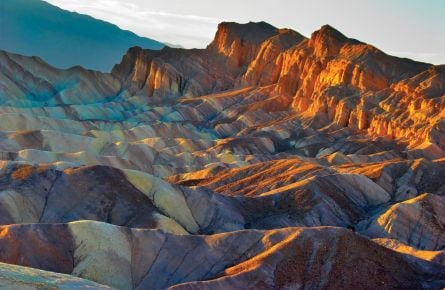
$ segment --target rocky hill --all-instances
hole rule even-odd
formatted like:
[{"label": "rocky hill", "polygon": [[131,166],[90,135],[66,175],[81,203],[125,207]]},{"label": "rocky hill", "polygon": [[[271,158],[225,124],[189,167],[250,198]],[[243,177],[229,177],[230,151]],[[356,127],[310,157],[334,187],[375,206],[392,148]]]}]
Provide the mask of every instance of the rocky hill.
[{"label": "rocky hill", "polygon": [[205,49],[165,48],[159,51],[131,47],[110,75],[77,67],[66,70],[55,69],[40,59],[0,52],[0,247],[0,262],[18,265],[11,268],[0,264],[0,284],[33,287],[76,287],[132,289],[439,289],[445,286],[445,67],[390,56],[369,45],[345,36],[330,26],[324,26],[307,38],[290,29],[279,29],[263,22],[246,24],[220,23],[214,41]]}]

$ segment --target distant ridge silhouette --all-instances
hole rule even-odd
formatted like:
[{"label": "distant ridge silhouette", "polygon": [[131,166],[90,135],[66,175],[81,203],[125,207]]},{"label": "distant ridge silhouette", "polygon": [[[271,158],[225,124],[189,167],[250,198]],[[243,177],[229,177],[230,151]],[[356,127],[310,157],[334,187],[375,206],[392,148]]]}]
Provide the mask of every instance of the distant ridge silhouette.
[{"label": "distant ridge silhouette", "polygon": [[96,70],[109,71],[114,64],[118,62],[127,49],[135,45],[151,49],[161,49],[165,45],[157,41],[139,36],[129,31],[123,30],[113,24],[93,18],[89,16],[67,11],[40,0],[16,0],[12,1],[0,1],[0,49],[25,55],[40,57],[50,64],[59,68],[67,68],[77,65]]}]

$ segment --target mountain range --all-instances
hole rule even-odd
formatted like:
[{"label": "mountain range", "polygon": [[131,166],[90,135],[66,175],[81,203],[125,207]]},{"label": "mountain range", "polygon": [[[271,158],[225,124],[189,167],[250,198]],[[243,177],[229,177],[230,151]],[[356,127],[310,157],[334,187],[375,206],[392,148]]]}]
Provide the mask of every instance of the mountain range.
[{"label": "mountain range", "polygon": [[150,289],[443,289],[445,281],[445,66],[437,66],[388,55],[368,44],[349,38],[329,25],[323,26],[308,38],[290,29],[280,29],[264,22],[241,24],[223,21],[218,27],[214,40],[203,50],[164,47],[161,51],[131,47],[109,74],[78,67],[60,71],[38,58],[0,52],[0,188],[0,263],[0,285],[11,288]]},{"label": "mountain range", "polygon": [[109,72],[113,65],[117,63],[128,48],[136,46],[153,49],[161,49],[165,45],[157,41],[139,36],[129,31],[122,30],[118,27],[110,23],[93,18],[89,16],[63,10],[59,8],[41,0],[2,0],[0,4],[0,49],[25,55],[40,57],[53,66],[60,68],[67,68],[78,65],[91,69]]}]

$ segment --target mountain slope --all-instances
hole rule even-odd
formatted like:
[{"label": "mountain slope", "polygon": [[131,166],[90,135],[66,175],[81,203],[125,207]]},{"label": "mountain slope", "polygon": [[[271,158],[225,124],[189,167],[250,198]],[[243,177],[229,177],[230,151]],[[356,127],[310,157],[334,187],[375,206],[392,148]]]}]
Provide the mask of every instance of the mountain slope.
[{"label": "mountain slope", "polygon": [[195,289],[259,288],[268,289],[423,288],[440,289],[445,286],[444,268],[445,124],[445,68],[387,55],[372,46],[347,37],[326,25],[307,38],[290,29],[279,29],[262,22],[245,24],[221,23],[213,41],[207,48],[190,50],[169,48],[158,50],[131,47],[110,74],[91,71],[78,67],[65,70],[55,69],[40,59],[4,52],[0,54],[0,261],[73,275],[120,289],[174,288]]},{"label": "mountain slope", "polygon": [[95,283],[87,280],[78,278],[71,275],[67,275],[20,266],[2,263],[0,263],[0,287],[3,289],[25,289],[30,290],[53,289],[58,289],[62,290],[71,289],[102,290],[112,290],[113,288]]},{"label": "mountain slope", "polygon": [[40,57],[52,65],[61,68],[66,68],[78,65],[91,69],[109,71],[114,64],[118,62],[122,54],[130,47],[137,45],[145,48],[158,49],[163,48],[163,44],[151,39],[140,37],[129,31],[125,31],[112,24],[88,16],[66,11],[40,0],[16,0],[12,1],[2,1],[0,5],[0,34],[2,39],[0,43],[0,49],[20,54]]},{"label": "mountain slope", "polygon": [[[435,289],[445,284],[444,266],[407,257],[387,249],[361,237],[349,230],[331,227],[291,228],[267,231],[247,230],[206,236],[174,235],[155,230],[128,229],[98,222],[85,221],[65,224],[14,225],[0,227],[0,250],[9,252],[0,257],[0,261],[39,268],[49,271],[58,271],[119,289],[192,289],[326,289],[343,289],[347,288],[370,289],[418,288]],[[36,244],[28,244],[25,240],[33,240]]]},{"label": "mountain slope", "polygon": [[[311,118],[316,116],[327,124],[350,128],[355,131],[373,136],[397,140],[408,144],[412,154],[418,154],[418,148],[433,159],[445,155],[445,149],[443,111],[445,107],[445,66],[438,66],[390,56],[367,44],[348,38],[330,26],[324,26],[307,39],[293,31],[276,29],[262,23],[249,23],[245,27],[227,23],[221,23],[214,40],[207,49],[198,51],[166,50],[156,52],[134,48],[127,53],[120,64],[114,67],[112,74],[128,81],[127,88],[154,98],[158,96],[162,98],[183,96],[188,97],[207,94],[220,91],[250,87],[269,87],[269,101],[263,104],[262,110],[290,110]],[[249,110],[255,111],[260,108],[250,106]],[[272,97],[279,98],[272,101]]]}]

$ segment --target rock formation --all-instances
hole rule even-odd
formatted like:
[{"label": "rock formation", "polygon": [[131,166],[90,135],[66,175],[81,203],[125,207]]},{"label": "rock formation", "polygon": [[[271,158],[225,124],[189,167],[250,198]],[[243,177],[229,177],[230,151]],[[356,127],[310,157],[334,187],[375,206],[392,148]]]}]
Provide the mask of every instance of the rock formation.
[{"label": "rock formation", "polygon": [[109,75],[77,67],[60,71],[38,59],[0,51],[0,262],[17,265],[7,270],[0,265],[1,286],[58,287],[111,287],[119,289],[327,289],[367,289],[422,288],[437,289],[445,287],[445,136],[445,68],[388,55],[369,45],[347,37],[330,26],[324,26],[307,38],[292,30],[276,28],[264,22],[247,24],[221,23],[213,41],[204,49],[165,48],[158,51],[131,47]]},{"label": "rock formation", "polygon": [[[0,251],[9,250],[2,256],[0,261],[70,274],[94,281],[120,289],[199,289],[237,289],[314,287],[320,289],[328,285],[334,288],[356,287],[360,288],[397,287],[433,288],[442,285],[445,276],[444,267],[416,259],[416,263],[398,253],[387,249],[361,237],[347,229],[324,227],[302,228],[290,228],[266,231],[246,230],[207,236],[175,235],[156,230],[130,229],[97,222],[84,221],[65,224],[43,224],[4,226],[0,228]],[[346,272],[350,274],[339,280],[338,275]]]}]

